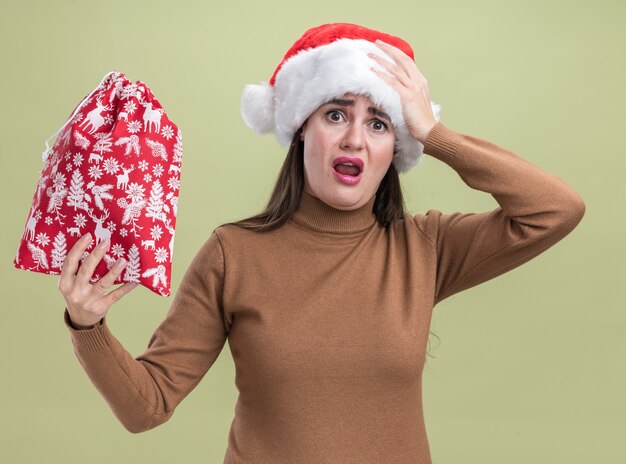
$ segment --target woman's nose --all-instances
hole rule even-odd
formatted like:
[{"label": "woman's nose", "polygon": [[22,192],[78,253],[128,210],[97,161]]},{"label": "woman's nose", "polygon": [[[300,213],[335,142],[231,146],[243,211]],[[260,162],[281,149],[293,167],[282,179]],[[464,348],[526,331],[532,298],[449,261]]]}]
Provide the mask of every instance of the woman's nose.
[{"label": "woman's nose", "polygon": [[347,125],[342,143],[342,148],[352,150],[361,150],[364,145],[364,128],[359,124],[353,122]]}]

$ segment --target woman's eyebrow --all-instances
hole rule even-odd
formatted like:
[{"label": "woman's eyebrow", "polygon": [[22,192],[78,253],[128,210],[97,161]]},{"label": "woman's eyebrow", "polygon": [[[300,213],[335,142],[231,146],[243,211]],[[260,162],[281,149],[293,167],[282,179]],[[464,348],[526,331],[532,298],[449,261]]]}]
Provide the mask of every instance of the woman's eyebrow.
[{"label": "woman's eyebrow", "polygon": [[369,107],[368,110],[371,113],[384,119],[386,119],[391,125],[391,119],[388,114],[377,108],[373,107]]},{"label": "woman's eyebrow", "polygon": [[[355,100],[347,99],[333,99],[324,104],[326,105],[330,105],[332,104],[340,106],[355,106]],[[368,112],[375,115],[387,120],[391,124],[391,119],[388,114],[381,110],[377,108],[373,107],[369,107]]]}]

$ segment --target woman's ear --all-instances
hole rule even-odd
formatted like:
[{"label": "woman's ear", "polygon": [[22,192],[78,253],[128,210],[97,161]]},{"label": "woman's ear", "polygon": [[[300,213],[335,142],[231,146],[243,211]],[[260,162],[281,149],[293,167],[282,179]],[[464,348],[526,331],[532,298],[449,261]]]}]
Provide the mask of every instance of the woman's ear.
[{"label": "woman's ear", "polygon": [[304,133],[306,125],[306,124],[308,120],[306,121],[305,121],[301,127],[300,140],[303,141],[304,139]]}]

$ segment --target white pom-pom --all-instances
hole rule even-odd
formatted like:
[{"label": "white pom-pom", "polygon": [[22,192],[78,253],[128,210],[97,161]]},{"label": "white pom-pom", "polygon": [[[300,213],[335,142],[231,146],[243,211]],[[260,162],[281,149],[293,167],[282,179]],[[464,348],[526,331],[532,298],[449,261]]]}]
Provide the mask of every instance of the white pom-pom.
[{"label": "white pom-pom", "polygon": [[275,126],[274,121],[274,108],[273,89],[268,83],[262,83],[259,85],[252,84],[246,85],[241,100],[241,114],[246,124],[258,134],[265,134],[274,131]]}]

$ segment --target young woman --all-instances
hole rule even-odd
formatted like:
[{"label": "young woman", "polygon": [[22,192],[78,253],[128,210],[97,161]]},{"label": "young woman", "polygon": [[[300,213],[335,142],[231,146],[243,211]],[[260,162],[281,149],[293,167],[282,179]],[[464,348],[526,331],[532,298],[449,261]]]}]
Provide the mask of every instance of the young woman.
[{"label": "young woman", "polygon": [[[124,265],[117,266],[92,286],[88,281],[107,248],[95,248],[81,264],[79,258],[92,241],[86,236],[70,250],[58,286],[66,302],[65,320],[82,366],[124,426],[133,433],[149,430],[168,420],[184,397],[198,384],[228,341],[236,368],[236,384],[239,394],[223,463],[431,463],[421,401],[421,379],[433,307],[447,297],[495,277],[532,259],[562,239],[580,222],[586,208],[580,196],[560,178],[487,141],[453,131],[438,120],[439,107],[430,101],[427,81],[416,67],[410,46],[400,38],[352,24],[338,23],[311,28],[292,46],[268,83],[245,88],[241,110],[247,124],[259,133],[273,132],[289,150],[266,209],[256,216],[217,227],[201,247],[186,272],[165,320],[158,326],[145,352],[134,359],[110,332],[105,317],[111,305],[131,290],[128,283],[107,294]],[[398,174],[418,164],[424,152],[452,167],[469,187],[492,194],[500,206],[488,212],[444,214],[436,209],[417,215],[405,214]]]}]

